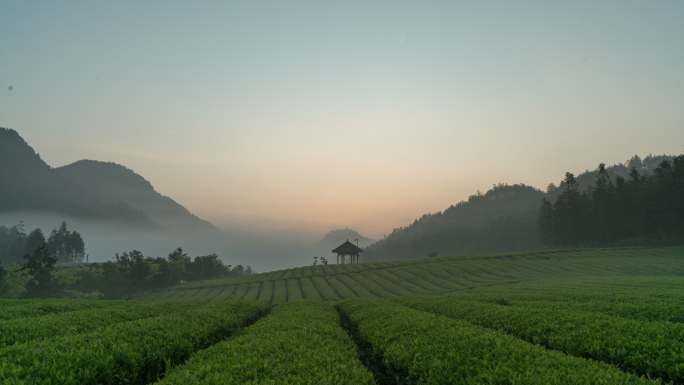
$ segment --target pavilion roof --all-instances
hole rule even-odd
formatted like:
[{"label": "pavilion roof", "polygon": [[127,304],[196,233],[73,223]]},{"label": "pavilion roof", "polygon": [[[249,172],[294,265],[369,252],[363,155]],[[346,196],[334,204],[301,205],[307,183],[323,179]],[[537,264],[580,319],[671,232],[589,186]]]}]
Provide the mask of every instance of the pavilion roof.
[{"label": "pavilion roof", "polygon": [[355,245],[348,240],[336,248],[332,250],[333,253],[341,255],[355,255],[360,254],[364,250],[359,247]]}]

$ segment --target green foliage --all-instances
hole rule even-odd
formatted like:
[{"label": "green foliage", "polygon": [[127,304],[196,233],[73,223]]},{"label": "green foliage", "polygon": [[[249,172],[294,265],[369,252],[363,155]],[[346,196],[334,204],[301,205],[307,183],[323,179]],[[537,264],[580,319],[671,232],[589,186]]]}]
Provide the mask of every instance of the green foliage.
[{"label": "green foliage", "polygon": [[26,236],[25,249],[25,254],[31,254],[40,248],[46,245],[47,242],[41,230],[37,228]]},{"label": "green foliage", "polygon": [[681,363],[684,356],[684,325],[666,322],[644,322],[590,312],[563,309],[559,307],[540,304],[509,306],[447,298],[405,300],[404,303],[416,308],[434,312],[467,321],[485,327],[505,332],[530,342],[579,356],[586,357],[610,363],[629,371],[680,383],[684,380],[684,367]]},{"label": "green foliage", "polygon": [[[563,310],[569,309],[601,313],[626,318],[645,321],[655,321],[684,322],[683,292],[679,290],[673,290],[666,287],[661,287],[656,290],[643,288],[639,290],[613,288],[608,292],[602,291],[598,288],[591,286],[587,288],[576,287],[571,289],[560,290],[549,285],[546,289],[537,293],[530,293],[529,291],[517,292],[508,288],[499,292],[495,290],[463,296],[464,299],[501,304],[514,305],[554,307]],[[655,281],[653,286],[659,285]],[[657,281],[663,282],[663,278]],[[680,283],[684,283],[683,279]]]},{"label": "green foliage", "polygon": [[367,248],[362,257],[366,259],[385,259],[414,258],[436,253],[443,255],[458,255],[491,253],[518,250],[528,250],[539,246],[537,219],[538,208],[544,193],[534,188],[523,185],[509,185],[501,184],[495,186],[484,194],[473,195],[467,200],[452,206],[441,212],[424,215],[405,228],[395,229],[390,235]]},{"label": "green foliage", "polygon": [[26,256],[26,263],[23,268],[29,274],[30,278],[26,285],[26,292],[27,296],[36,297],[46,297],[56,295],[55,291],[56,287],[53,274],[55,268],[56,260],[48,252],[47,246],[43,245],[37,249],[31,254]]},{"label": "green foliage", "polygon": [[0,313],[0,321],[24,318],[27,323],[32,321],[25,319],[31,317],[36,317],[48,315],[55,315],[61,313],[89,309],[105,307],[117,302],[114,301],[84,300],[58,299],[42,299],[20,300],[9,300],[0,300],[0,306],[3,310]]},{"label": "green foliage", "polygon": [[371,361],[389,383],[437,385],[460,384],[468,385],[501,384],[539,385],[564,384],[653,384],[657,383],[624,373],[611,366],[547,350],[503,334],[481,328],[465,322],[434,315],[384,301],[370,300],[350,300],[342,303],[341,308],[362,342]]},{"label": "green foliage", "polygon": [[560,245],[603,244],[626,240],[645,241],[682,240],[684,236],[684,156],[679,156],[671,160],[663,160],[651,175],[640,175],[636,168],[633,168],[628,179],[621,176],[612,179],[604,164],[599,165],[592,188],[582,191],[573,175],[568,172],[553,205],[547,201],[542,204],[539,215],[539,225],[546,243]]},{"label": "green foliage", "polygon": [[314,302],[295,302],[277,307],[270,315],[248,328],[238,337],[215,345],[194,355],[187,363],[173,369],[158,385],[192,385],[196,384],[215,385],[281,384],[286,385],[340,385],[344,384],[355,385],[373,384],[373,377],[360,362],[356,354],[356,349],[350,338],[340,326],[338,314],[332,306]]},{"label": "green foliage", "polygon": [[147,290],[162,288],[179,284],[185,281],[189,281],[221,277],[241,276],[251,274],[251,268],[246,270],[240,265],[233,268],[224,264],[215,254],[191,258],[179,247],[166,258],[154,258],[145,256],[142,252],[135,250],[116,255],[113,261],[109,261],[102,264],[90,264],[79,269],[76,273],[77,277],[68,288],[85,292],[99,292],[110,298],[124,297]]},{"label": "green foliage", "polygon": [[[92,305],[87,309],[40,315],[35,308],[33,313],[26,318],[16,318],[0,321],[0,346],[31,341],[65,335],[76,334],[95,330],[99,328],[121,322],[161,315],[178,307],[179,303],[158,303],[106,301],[96,306]],[[196,306],[187,303],[185,307]]]},{"label": "green foliage", "polygon": [[179,309],[160,316],[115,324],[89,333],[58,337],[14,345],[0,349],[0,383],[17,385],[32,384],[78,385],[83,384],[142,384],[154,381],[171,365],[187,359],[192,352],[206,347],[231,334],[244,324],[260,316],[264,309],[260,304],[228,302],[224,301],[182,311],[182,303],[178,305]]},{"label": "green foliage", "polygon": [[636,156],[627,163],[607,167],[601,164],[597,170],[585,172],[577,176],[567,172],[559,187],[551,185],[546,193],[528,186],[499,184],[483,194],[479,192],[441,212],[426,214],[407,226],[393,230],[391,234],[367,248],[364,254],[365,259],[401,259],[416,258],[434,253],[442,255],[476,255],[536,249],[551,245],[571,245],[612,244],[620,241],[635,244],[673,239],[680,240],[684,237],[684,203],[684,157],[650,156],[642,160]]},{"label": "green foliage", "polygon": [[[48,238],[47,245],[49,254],[55,258],[61,263],[75,263],[82,262],[85,255],[85,244],[81,236],[78,232],[68,230],[66,222],[62,222],[59,229],[53,230]],[[31,238],[29,235],[29,241]]]},{"label": "green foliage", "polygon": [[183,296],[210,297],[215,296],[241,298],[256,298],[274,303],[283,303],[303,298],[327,300],[361,297],[392,297],[396,296],[446,293],[458,290],[500,285],[513,282],[584,277],[598,277],[618,274],[623,275],[650,274],[661,276],[672,274],[684,274],[683,250],[676,248],[662,248],[622,248],[548,251],[481,257],[434,257],[421,260],[365,263],[357,265],[343,265],[311,266],[240,277],[230,277],[186,283],[152,294],[162,297],[171,298]]},{"label": "green foliage", "polygon": [[22,262],[22,258],[26,253],[26,235],[23,224],[19,224],[11,227],[0,226],[0,264],[18,263]]},{"label": "green foliage", "polygon": [[41,229],[35,229],[27,235],[22,224],[11,227],[0,226],[0,264],[5,263],[20,263],[25,256],[34,254],[38,249],[45,246],[49,256],[55,259],[57,263],[65,264],[81,262],[84,256],[85,248],[85,244],[80,234],[76,231],[69,231],[66,222],[62,222],[59,228],[51,231],[49,238],[46,240]]},{"label": "green foliage", "polygon": [[7,270],[1,265],[0,266],[0,296],[6,295],[8,293],[9,289],[9,274]]},{"label": "green foliage", "polygon": [[[625,248],[532,253],[489,257],[459,258],[434,257],[425,260],[337,266],[313,266],[255,275],[189,283],[156,294],[165,300],[110,301],[29,300],[0,299],[0,384],[145,384],[157,381],[161,384],[372,384],[367,366],[379,384],[654,384],[661,380],[680,383],[684,323],[679,319],[684,293],[682,248]],[[225,303],[225,297],[254,298],[280,303],[303,296],[310,298],[389,297],[393,299],[347,299],[339,306],[341,320],[331,302],[296,301],[275,306],[268,316],[236,334],[235,329],[268,310],[260,304]],[[459,297],[417,297],[411,294],[435,294],[457,292]],[[192,260],[179,251],[170,261]],[[637,374],[645,374],[658,380],[640,379]]]}]

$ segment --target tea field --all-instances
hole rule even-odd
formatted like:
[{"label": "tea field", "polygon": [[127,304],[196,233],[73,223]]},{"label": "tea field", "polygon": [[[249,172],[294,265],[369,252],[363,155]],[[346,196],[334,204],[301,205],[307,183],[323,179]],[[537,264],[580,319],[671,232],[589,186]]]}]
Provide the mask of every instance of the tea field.
[{"label": "tea field", "polygon": [[430,258],[407,261],[363,263],[356,265],[325,265],[302,267],[231,279],[194,282],[156,293],[150,293],[152,297],[164,299],[207,298],[230,298],[246,300],[257,300],[273,304],[278,304],[301,299],[337,300],[349,298],[384,298],[411,295],[424,295],[460,293],[479,288],[522,284],[541,280],[554,281],[552,287],[562,284],[557,279],[568,280],[566,287],[594,285],[603,285],[607,276],[612,281],[628,278],[625,284],[633,286],[631,279],[635,276],[650,277],[675,276],[684,274],[684,247],[647,249],[639,248],[579,250],[491,256],[487,257]]},{"label": "tea field", "polygon": [[444,384],[684,384],[684,247],[571,250],[482,257],[434,258],[410,261],[315,266],[265,273],[242,278],[197,282],[151,293],[133,300],[0,300],[0,384],[158,384],[162,385],[227,384],[347,384],[351,385]]}]

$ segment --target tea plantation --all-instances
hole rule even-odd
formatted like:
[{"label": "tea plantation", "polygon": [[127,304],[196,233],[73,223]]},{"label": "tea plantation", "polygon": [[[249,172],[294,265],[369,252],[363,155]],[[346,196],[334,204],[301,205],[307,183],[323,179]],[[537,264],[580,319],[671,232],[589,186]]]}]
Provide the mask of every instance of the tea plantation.
[{"label": "tea plantation", "polygon": [[265,273],[242,278],[197,282],[151,293],[133,300],[0,300],[0,384],[322,384],[391,384],[684,384],[684,247],[570,250],[481,257],[443,257],[409,261],[315,266]]}]

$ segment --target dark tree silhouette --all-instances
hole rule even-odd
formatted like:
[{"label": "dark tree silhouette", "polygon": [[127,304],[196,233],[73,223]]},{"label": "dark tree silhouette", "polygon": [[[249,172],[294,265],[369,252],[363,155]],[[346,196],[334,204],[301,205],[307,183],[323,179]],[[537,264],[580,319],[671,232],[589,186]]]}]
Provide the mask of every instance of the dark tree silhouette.
[{"label": "dark tree silhouette", "polygon": [[27,236],[25,244],[25,252],[28,254],[32,254],[38,249],[46,246],[46,240],[41,230],[39,229],[35,229]]},{"label": "dark tree silhouette", "polygon": [[30,278],[26,285],[27,296],[36,297],[43,297],[55,295],[56,286],[53,275],[56,263],[56,259],[49,255],[46,245],[37,249],[31,254],[25,255],[26,263],[21,270],[26,270]]},{"label": "dark tree silhouette", "polygon": [[[580,192],[573,175],[568,172],[562,184],[563,189],[553,204],[546,199],[542,203],[539,212],[540,232],[545,243],[560,245],[590,245],[613,244],[617,242],[672,242],[684,240],[684,155],[671,160],[664,160],[656,167],[651,175],[641,175],[635,167],[631,169],[626,180],[623,176],[610,177],[604,164],[599,165],[594,186],[590,189]],[[639,164],[636,160],[630,163]]]},{"label": "dark tree silhouette", "polygon": [[85,247],[83,239],[77,231],[69,231],[66,222],[62,222],[59,228],[52,231],[47,242],[49,252],[61,263],[75,263],[80,262],[83,260],[85,253]]},{"label": "dark tree silhouette", "polygon": [[9,288],[8,277],[9,275],[7,270],[1,265],[0,266],[0,295],[3,295],[7,293]]}]

